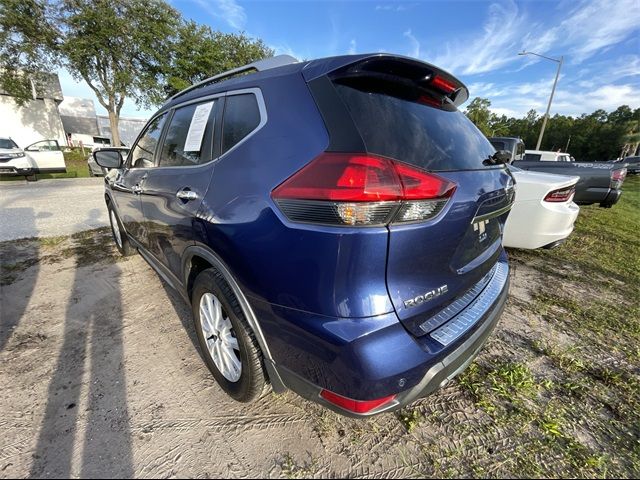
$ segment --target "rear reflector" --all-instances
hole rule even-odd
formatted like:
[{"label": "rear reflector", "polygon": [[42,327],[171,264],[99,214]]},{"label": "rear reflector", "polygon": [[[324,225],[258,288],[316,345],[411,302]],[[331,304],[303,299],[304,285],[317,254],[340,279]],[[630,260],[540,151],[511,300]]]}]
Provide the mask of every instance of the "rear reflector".
[{"label": "rear reflector", "polygon": [[571,201],[575,193],[575,185],[556,190],[550,192],[545,196],[544,201],[549,202],[567,202]]},{"label": "rear reflector", "polygon": [[329,402],[347,411],[360,414],[366,414],[382,406],[391,402],[397,395],[392,395],[374,400],[360,401],[351,399],[323,389],[320,394],[320,396]]},{"label": "rear reflector", "polygon": [[435,216],[444,206],[455,190],[455,184],[438,176],[388,158],[369,154],[323,153],[272,191],[272,197],[289,219],[300,222],[339,225],[382,225],[391,222],[411,222],[424,220]]}]

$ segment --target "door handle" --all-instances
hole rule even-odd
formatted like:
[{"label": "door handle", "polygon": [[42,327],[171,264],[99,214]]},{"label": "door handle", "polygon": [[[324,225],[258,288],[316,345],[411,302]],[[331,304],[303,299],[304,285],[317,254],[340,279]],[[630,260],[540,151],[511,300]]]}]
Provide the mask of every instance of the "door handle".
[{"label": "door handle", "polygon": [[132,187],[132,191],[134,194],[138,194],[138,195],[142,193],[144,189],[137,184]]},{"label": "door handle", "polygon": [[176,197],[182,200],[188,201],[195,200],[199,197],[198,196],[196,192],[189,190],[181,190],[176,193]]}]

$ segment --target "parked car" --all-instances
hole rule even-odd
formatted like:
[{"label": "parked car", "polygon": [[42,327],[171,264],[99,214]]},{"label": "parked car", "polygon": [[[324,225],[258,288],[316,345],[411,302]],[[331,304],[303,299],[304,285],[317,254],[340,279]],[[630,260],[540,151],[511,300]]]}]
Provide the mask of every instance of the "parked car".
[{"label": "parked car", "polygon": [[563,243],[573,230],[575,221],[579,212],[579,207],[573,201],[576,185],[579,180],[579,176],[570,176],[558,175],[522,170],[510,164],[509,168],[516,181],[516,190],[515,201],[505,226],[503,238],[504,247],[520,248],[524,249],[553,248]]},{"label": "parked car", "polygon": [[627,173],[636,175],[640,173],[640,156],[631,156],[613,161],[618,164],[623,165],[627,168]]},{"label": "parked car", "polygon": [[128,154],[130,149],[127,147],[95,147],[92,151],[87,157],[87,163],[89,171],[89,175],[93,177],[96,176],[105,176],[106,171],[96,163],[94,158],[93,153],[104,148],[108,148],[120,150],[123,158],[125,158]]},{"label": "parked car", "polygon": [[55,173],[66,172],[66,166],[63,154],[56,140],[44,140],[31,144],[23,150],[10,137],[0,137],[0,175],[17,176],[24,176],[30,181],[36,180],[36,173]]},{"label": "parked car", "polygon": [[300,62],[285,55],[268,59],[213,77],[174,96],[153,116],[137,139],[126,162],[119,150],[105,149],[93,153],[99,166],[115,169],[105,177],[107,206],[115,241],[123,255],[137,251],[191,304],[202,356],[221,388],[239,402],[255,400],[268,380],[277,393],[288,389],[346,415],[363,416],[399,408],[438,389],[467,366],[485,342],[501,315],[508,292],[508,264],[500,235],[514,197],[513,179],[504,166],[495,162],[493,146],[456,107],[468,98],[468,90],[456,78],[432,65],[409,58],[387,54],[367,54]]},{"label": "parked car", "polygon": [[[617,203],[622,193],[621,188],[627,171],[624,165],[607,162],[576,162],[565,160],[559,161],[544,161],[540,159],[536,159],[538,154],[526,153],[535,151],[525,150],[524,160],[519,160],[512,156],[511,164],[526,170],[581,177],[576,186],[574,202],[579,205],[586,205],[598,203],[600,207],[608,208]],[[488,139],[498,148],[505,144],[512,147],[505,149],[513,151],[513,146],[522,143],[521,139],[513,137],[492,137]],[[568,155],[556,153],[556,155]]]},{"label": "parked car", "polygon": [[521,160],[530,161],[544,161],[567,162],[571,162],[576,160],[572,156],[567,153],[559,152],[548,151],[532,150],[525,150],[524,158]]}]

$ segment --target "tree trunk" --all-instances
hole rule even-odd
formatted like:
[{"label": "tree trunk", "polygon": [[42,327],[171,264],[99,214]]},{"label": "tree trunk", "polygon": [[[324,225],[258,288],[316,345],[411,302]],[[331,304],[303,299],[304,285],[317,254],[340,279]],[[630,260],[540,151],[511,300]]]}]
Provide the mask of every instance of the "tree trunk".
[{"label": "tree trunk", "polygon": [[119,117],[113,109],[108,110],[109,119],[111,134],[111,145],[115,147],[121,146],[118,125],[119,127]]}]

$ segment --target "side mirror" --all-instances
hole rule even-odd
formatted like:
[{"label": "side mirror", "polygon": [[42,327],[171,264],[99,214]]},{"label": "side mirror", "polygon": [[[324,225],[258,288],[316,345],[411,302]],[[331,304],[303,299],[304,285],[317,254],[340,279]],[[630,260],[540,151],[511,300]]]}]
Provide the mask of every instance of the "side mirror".
[{"label": "side mirror", "polygon": [[492,165],[509,164],[511,161],[511,152],[504,150],[499,150],[489,157],[483,161],[483,165]]},{"label": "side mirror", "polygon": [[511,152],[506,150],[500,150],[495,153],[493,157],[497,163],[503,164],[507,164],[511,163]]},{"label": "side mirror", "polygon": [[116,168],[121,168],[124,162],[122,155],[120,151],[116,150],[103,149],[92,153],[94,159],[99,166],[110,169]]}]

